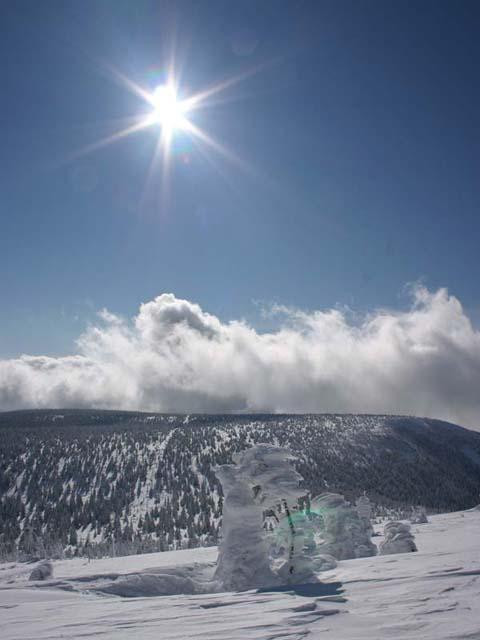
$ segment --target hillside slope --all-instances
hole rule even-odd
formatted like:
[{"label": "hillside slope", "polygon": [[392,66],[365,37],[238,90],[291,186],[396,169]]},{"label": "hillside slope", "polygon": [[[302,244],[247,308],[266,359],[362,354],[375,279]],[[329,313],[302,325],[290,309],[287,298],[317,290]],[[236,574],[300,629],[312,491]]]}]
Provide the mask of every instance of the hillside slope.
[{"label": "hillside slope", "polygon": [[326,490],[342,492],[351,500],[365,490],[378,508],[417,505],[440,511],[468,508],[477,503],[480,484],[480,434],[437,420],[395,416],[349,415],[200,415],[184,416],[91,410],[43,411],[0,413],[0,553],[4,558],[18,552],[41,553],[43,545],[53,554],[62,550],[94,554],[150,551],[216,543],[222,511],[222,491],[213,471],[214,465],[231,462],[232,454],[257,442],[269,442],[288,447],[298,455],[297,467],[305,479],[305,487],[315,495]]}]

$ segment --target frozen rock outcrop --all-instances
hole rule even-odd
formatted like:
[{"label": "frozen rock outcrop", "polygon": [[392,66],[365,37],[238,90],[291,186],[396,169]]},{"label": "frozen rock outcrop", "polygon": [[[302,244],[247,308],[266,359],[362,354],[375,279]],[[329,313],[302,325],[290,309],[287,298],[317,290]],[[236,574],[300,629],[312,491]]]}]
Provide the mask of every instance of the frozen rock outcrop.
[{"label": "frozen rock outcrop", "polygon": [[380,545],[380,554],[384,555],[391,554],[411,552],[418,551],[414,541],[414,537],[410,529],[410,525],[408,524],[396,521],[389,521],[384,528],[384,540]]}]

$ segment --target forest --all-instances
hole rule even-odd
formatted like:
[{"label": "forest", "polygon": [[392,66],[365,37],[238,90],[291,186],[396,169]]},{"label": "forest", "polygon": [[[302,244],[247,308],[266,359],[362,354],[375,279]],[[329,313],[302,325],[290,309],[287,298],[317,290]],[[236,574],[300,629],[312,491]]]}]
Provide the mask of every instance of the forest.
[{"label": "forest", "polygon": [[480,484],[480,434],[440,421],[402,416],[336,415],[197,415],[187,416],[89,410],[43,411],[0,413],[0,559],[46,557],[122,555],[217,544],[223,503],[222,488],[214,472],[214,466],[231,462],[233,454],[261,441],[287,447],[296,455],[296,467],[303,477],[306,496],[315,496],[327,491],[341,492],[352,502],[365,491],[373,502],[375,515],[403,516],[419,505],[431,512],[465,509],[477,503]]}]

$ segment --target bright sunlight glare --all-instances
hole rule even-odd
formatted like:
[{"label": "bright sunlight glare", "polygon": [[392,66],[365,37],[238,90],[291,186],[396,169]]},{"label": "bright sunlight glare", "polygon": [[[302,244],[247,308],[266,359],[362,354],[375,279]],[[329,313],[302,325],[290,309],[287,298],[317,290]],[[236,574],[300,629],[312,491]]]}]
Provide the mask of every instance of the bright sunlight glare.
[{"label": "bright sunlight glare", "polygon": [[149,112],[144,112],[135,117],[125,119],[127,126],[82,148],[68,157],[69,161],[109,145],[144,129],[157,126],[160,130],[146,179],[146,190],[154,174],[156,167],[160,162],[162,166],[161,173],[162,191],[164,198],[167,191],[167,181],[174,137],[176,132],[184,132],[199,148],[205,157],[209,156],[201,149],[206,147],[223,156],[246,172],[250,172],[251,168],[247,165],[231,151],[189,119],[189,115],[199,109],[209,106],[213,97],[261,70],[264,66],[259,66],[191,95],[180,98],[177,92],[178,83],[172,68],[167,81],[150,91],[137,83],[109,64],[104,62],[104,66],[115,79],[123,84],[128,90],[142,99],[149,107]]},{"label": "bright sunlight glare", "polygon": [[185,127],[186,122],[184,115],[185,109],[181,102],[178,101],[176,92],[173,86],[169,85],[159,85],[152,94],[151,99],[154,110],[150,117],[152,121],[159,124],[169,132]]}]

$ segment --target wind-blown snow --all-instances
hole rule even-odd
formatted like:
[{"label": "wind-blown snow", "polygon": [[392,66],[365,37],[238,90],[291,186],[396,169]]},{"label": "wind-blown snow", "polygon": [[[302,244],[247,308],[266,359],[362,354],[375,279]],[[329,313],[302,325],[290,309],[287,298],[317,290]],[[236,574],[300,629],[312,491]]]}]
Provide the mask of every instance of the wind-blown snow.
[{"label": "wind-blown snow", "polygon": [[335,310],[305,312],[279,306],[274,309],[281,319],[278,331],[259,333],[243,321],[223,322],[190,301],[178,299],[172,294],[164,294],[142,305],[132,323],[104,310],[97,326],[91,326],[78,340],[78,353],[64,357],[28,356],[0,361],[0,410],[30,407],[85,407],[190,412],[264,411],[293,413],[338,412],[413,414],[446,419],[476,429],[480,428],[478,393],[480,386],[480,332],[474,329],[459,300],[443,289],[433,292],[417,286],[410,309],[399,312],[381,310],[352,321],[350,314]]}]

